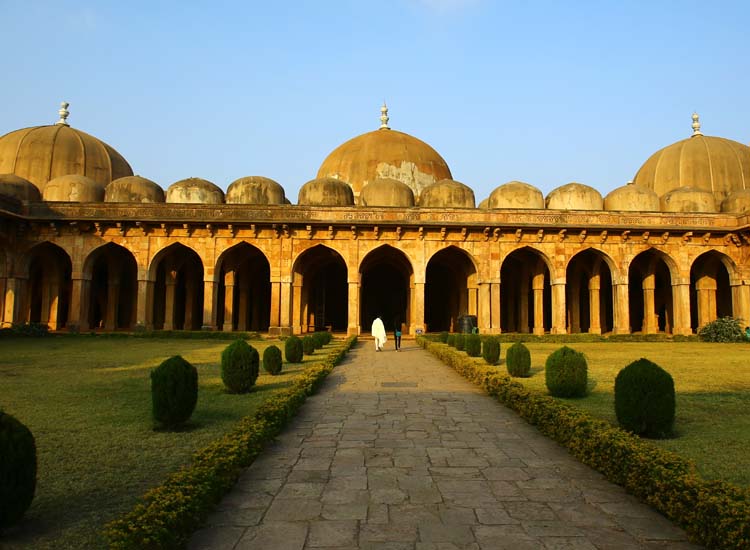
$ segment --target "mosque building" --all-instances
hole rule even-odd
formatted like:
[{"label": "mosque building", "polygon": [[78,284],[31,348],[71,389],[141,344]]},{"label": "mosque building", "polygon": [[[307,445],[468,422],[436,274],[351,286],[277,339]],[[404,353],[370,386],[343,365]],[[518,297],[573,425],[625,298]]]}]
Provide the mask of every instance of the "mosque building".
[{"label": "mosque building", "polygon": [[389,330],[400,324],[405,332],[457,330],[461,316],[475,315],[480,333],[653,333],[690,334],[717,317],[733,316],[750,325],[750,147],[732,140],[702,135],[698,115],[693,115],[692,135],[654,153],[636,172],[634,180],[603,197],[596,189],[580,183],[567,183],[544,196],[535,186],[516,180],[501,185],[477,205],[472,188],[455,180],[443,157],[424,141],[390,128],[386,106],[382,107],[380,128],[350,139],[332,151],[292,204],[280,184],[264,176],[239,177],[224,190],[203,178],[187,178],[163,187],[134,173],[128,161],[110,145],[68,124],[68,104],[63,102],[58,123],[11,131],[0,138],[0,321],[3,326],[31,322],[45,323],[53,330],[185,330],[258,331],[276,336],[326,329],[353,334],[367,332],[374,317],[380,315]]}]

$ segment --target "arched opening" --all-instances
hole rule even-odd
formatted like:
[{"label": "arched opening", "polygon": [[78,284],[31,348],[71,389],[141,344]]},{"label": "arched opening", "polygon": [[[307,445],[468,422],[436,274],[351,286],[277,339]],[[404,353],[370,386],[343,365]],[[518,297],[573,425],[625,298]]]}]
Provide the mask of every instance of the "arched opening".
[{"label": "arched opening", "polygon": [[268,331],[270,322],[271,296],[270,265],[264,254],[257,248],[246,243],[241,243],[232,247],[223,253],[218,262],[219,283],[218,294],[218,326],[225,331]]},{"label": "arched opening", "polygon": [[690,283],[691,327],[695,331],[718,318],[728,316],[733,316],[733,307],[729,273],[724,262],[725,256],[715,251],[709,251],[696,258],[691,267]]},{"label": "arched opening", "polygon": [[629,304],[631,327],[631,332],[638,332],[651,333],[661,332],[672,333],[674,322],[671,275],[662,253],[653,249],[641,253],[631,262],[629,270]]},{"label": "arched opening", "polygon": [[84,272],[90,281],[90,292],[84,294],[88,296],[88,304],[84,304],[86,317],[83,321],[85,326],[94,329],[102,329],[110,331],[118,329],[131,329],[135,324],[137,297],[137,265],[132,253],[123,247],[113,243],[108,243],[92,252],[86,262]]},{"label": "arched opening", "polygon": [[613,299],[611,271],[602,253],[592,249],[588,249],[574,256],[569,263],[566,272],[566,285],[567,329],[569,333],[588,332],[598,334],[613,331]]},{"label": "arched opening", "polygon": [[538,252],[528,247],[511,252],[504,260],[501,267],[501,331],[542,334],[551,330],[552,322],[551,291],[549,269],[543,256]]},{"label": "arched opening", "polygon": [[155,271],[153,320],[155,329],[172,330],[199,330],[202,324],[203,302],[203,264],[197,253],[191,249],[179,243],[175,243],[160,252],[153,264]]},{"label": "arched opening", "polygon": [[387,244],[372,251],[365,257],[360,266],[360,326],[366,331],[370,326],[375,317],[379,317],[383,320],[386,330],[392,331],[398,328],[407,331],[411,320],[411,299],[414,280],[412,266],[406,256],[400,251]]},{"label": "arched opening", "polygon": [[49,242],[45,242],[33,247],[29,253],[29,266],[26,297],[25,318],[27,322],[47,324],[51,330],[56,330],[66,326],[69,312],[72,268],[70,257],[63,249]]},{"label": "arched opening", "polygon": [[307,332],[330,329],[336,331],[346,331],[348,320],[348,298],[347,267],[341,255],[331,248],[321,245],[317,245],[300,254],[294,265],[293,308],[295,332]]},{"label": "arched opening", "polygon": [[434,254],[427,264],[425,284],[425,323],[428,331],[434,332],[443,331],[458,331],[458,318],[464,315],[476,315],[478,306],[478,289],[476,281],[476,268],[467,253],[455,247],[451,246]]}]

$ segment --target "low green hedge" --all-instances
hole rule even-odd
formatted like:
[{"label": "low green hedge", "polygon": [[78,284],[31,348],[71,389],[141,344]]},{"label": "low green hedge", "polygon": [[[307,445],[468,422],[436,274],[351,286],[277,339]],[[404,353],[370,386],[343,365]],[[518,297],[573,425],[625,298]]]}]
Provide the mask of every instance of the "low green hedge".
[{"label": "low green hedge", "polygon": [[260,406],[254,415],[242,418],[234,430],[196,453],[190,464],[169,475],[163,484],[145,493],[138,504],[129,512],[105,526],[104,533],[111,549],[174,548],[184,546],[194,531],[205,519],[222,497],[234,484],[241,472],[285,426],[309,395],[315,392],[325,378],[358,340],[354,336],[346,340],[343,346],[330,352],[323,361],[307,368],[295,380],[292,386],[280,392]]},{"label": "low green hedge", "polygon": [[467,356],[446,346],[418,337],[417,342],[466,378],[477,384],[539,429],[544,434],[563,445],[582,462],[592,467],[685,529],[694,541],[713,549],[737,549],[750,547],[750,490],[721,481],[706,481],[697,474],[693,464],[673,453],[660,449],[653,444],[551,397],[530,391],[494,367],[482,365]]}]

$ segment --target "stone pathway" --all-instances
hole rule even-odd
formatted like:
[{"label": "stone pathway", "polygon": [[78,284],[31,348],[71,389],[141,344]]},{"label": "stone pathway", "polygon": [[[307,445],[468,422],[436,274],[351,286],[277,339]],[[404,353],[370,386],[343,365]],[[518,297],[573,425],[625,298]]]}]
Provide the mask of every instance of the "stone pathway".
[{"label": "stone pathway", "polygon": [[332,549],[433,550],[468,549],[693,549],[684,532],[588,467],[581,465],[559,446],[409,340],[399,354],[394,352],[391,339],[385,352],[375,353],[372,341],[362,341],[332,373],[319,393],[308,400],[295,420],[270,448],[243,474],[232,492],[225,497],[205,528],[194,535],[189,549]]}]

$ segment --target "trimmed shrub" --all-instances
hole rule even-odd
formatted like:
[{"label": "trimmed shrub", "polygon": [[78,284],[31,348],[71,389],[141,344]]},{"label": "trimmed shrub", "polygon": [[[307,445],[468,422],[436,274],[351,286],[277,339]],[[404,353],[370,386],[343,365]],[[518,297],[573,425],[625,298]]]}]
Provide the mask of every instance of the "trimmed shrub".
[{"label": "trimmed shrub", "polygon": [[315,346],[315,350],[320,349],[327,343],[327,332],[323,331],[316,331],[311,336]]},{"label": "trimmed shrub", "polygon": [[327,331],[320,331],[320,334],[323,342],[323,346],[329,344],[332,340],[333,336],[331,332]]},{"label": "trimmed shrub", "polygon": [[178,427],[189,419],[195,408],[198,396],[198,376],[197,369],[182,357],[178,355],[167,359],[151,372],[152,412],[154,420],[159,424],[168,428]]},{"label": "trimmed shrub", "polygon": [[305,355],[313,355],[316,349],[315,340],[312,335],[307,335],[302,338],[302,347]]},{"label": "trimmed shrub", "polygon": [[464,339],[465,345],[465,350],[467,354],[471,357],[479,357],[481,353],[482,344],[480,336],[477,334],[467,334]]},{"label": "trimmed shrub", "polygon": [[698,333],[701,340],[709,342],[740,342],[745,340],[745,334],[739,319],[728,317],[723,317],[715,320],[701,327]]},{"label": "trimmed shrub", "polygon": [[584,355],[568,347],[564,346],[551,354],[547,359],[545,367],[545,379],[546,385],[551,395],[557,397],[582,397],[586,395],[587,389],[587,363]]},{"label": "trimmed shrub", "polygon": [[9,527],[18,523],[30,505],[34,497],[36,485],[37,462],[35,440],[29,429],[14,417],[0,410],[0,530]]},{"label": "trimmed shrub", "polygon": [[501,345],[499,339],[493,336],[494,337],[486,337],[482,344],[482,355],[486,363],[490,365],[496,365],[498,362],[500,357]]},{"label": "trimmed shrub", "polygon": [[248,344],[243,340],[235,340],[222,352],[221,359],[221,373],[223,382],[230,393],[245,393],[249,392],[256,382],[259,372],[259,355],[256,349]]},{"label": "trimmed shrub", "polygon": [[448,341],[449,333],[446,331],[444,331],[438,334],[438,341],[442,343],[447,343]]},{"label": "trimmed shrub", "polygon": [[464,351],[465,347],[465,345],[466,335],[462,333],[456,333],[454,337],[455,347],[456,350],[460,351]]},{"label": "trimmed shrub", "polygon": [[452,333],[449,333],[446,339],[446,343],[450,346],[455,348],[456,345],[455,340],[456,335]]},{"label": "trimmed shrub", "polygon": [[513,377],[526,377],[530,376],[531,360],[530,350],[521,342],[515,342],[508,350],[506,356],[506,367],[509,374]]},{"label": "trimmed shrub", "polygon": [[622,369],[617,375],[614,388],[615,400],[615,410],[618,422],[624,429],[646,437],[659,438],[669,437],[673,431],[676,404],[673,377],[666,371],[646,358],[641,358]]},{"label": "trimmed shrub", "polygon": [[303,359],[303,347],[301,339],[296,336],[289,336],[285,341],[285,345],[284,354],[287,362],[292,363],[301,363]]},{"label": "trimmed shrub", "polygon": [[280,373],[282,369],[282,356],[281,351],[276,345],[271,345],[264,350],[263,357],[263,367],[265,371],[272,375],[276,375]]}]

